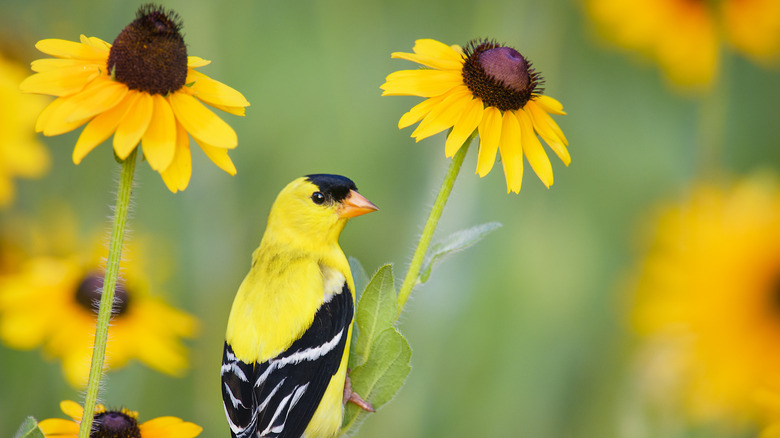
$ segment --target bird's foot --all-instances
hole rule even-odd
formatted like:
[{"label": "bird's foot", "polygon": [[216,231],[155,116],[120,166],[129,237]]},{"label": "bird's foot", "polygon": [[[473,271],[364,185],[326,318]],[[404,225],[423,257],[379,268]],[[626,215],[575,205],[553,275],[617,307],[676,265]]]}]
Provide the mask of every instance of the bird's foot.
[{"label": "bird's foot", "polygon": [[350,378],[346,375],[343,398],[343,404],[346,405],[346,403],[351,402],[355,404],[362,409],[368,412],[375,412],[375,410],[370,402],[363,399],[360,395],[355,392],[353,392]]}]

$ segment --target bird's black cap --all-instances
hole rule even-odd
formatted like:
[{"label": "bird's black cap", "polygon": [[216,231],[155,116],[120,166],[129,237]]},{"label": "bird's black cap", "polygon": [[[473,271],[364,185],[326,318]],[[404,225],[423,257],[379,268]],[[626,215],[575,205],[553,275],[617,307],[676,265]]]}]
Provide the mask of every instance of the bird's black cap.
[{"label": "bird's black cap", "polygon": [[305,176],[307,180],[317,186],[320,192],[325,196],[328,201],[337,202],[343,201],[348,195],[351,189],[357,191],[357,187],[352,180],[344,176],[329,174],[311,174]]}]

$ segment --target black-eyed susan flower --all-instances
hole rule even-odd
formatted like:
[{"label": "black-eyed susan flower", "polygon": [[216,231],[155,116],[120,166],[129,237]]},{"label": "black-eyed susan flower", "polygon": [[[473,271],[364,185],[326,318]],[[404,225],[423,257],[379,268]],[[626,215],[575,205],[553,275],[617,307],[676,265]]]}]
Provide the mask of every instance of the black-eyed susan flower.
[{"label": "black-eyed susan flower", "polygon": [[587,9],[604,37],[629,50],[636,51],[656,61],[673,83],[688,87],[705,87],[711,84],[717,75],[722,46],[727,45],[757,61],[764,63],[776,61],[780,52],[780,2],[768,0],[587,0]]},{"label": "black-eyed susan flower", "polygon": [[418,141],[451,128],[445,144],[445,156],[452,157],[476,129],[479,133],[480,141],[476,173],[483,177],[491,171],[499,151],[509,191],[518,193],[521,189],[524,156],[543,183],[548,187],[554,183],[551,163],[537,136],[541,137],[567,166],[570,162],[567,139],[550,114],[564,115],[563,107],[557,100],[541,94],[543,80],[524,56],[514,49],[486,40],[469,42],[465,50],[430,39],[416,40],[412,53],[395,52],[392,57],[412,61],[429,68],[399,71],[389,74],[381,87],[384,95],[410,95],[427,98],[402,116],[399,122],[399,129],[421,122],[411,135]]},{"label": "black-eyed susan flower", "polygon": [[678,375],[664,391],[664,397],[672,396],[681,401],[694,419],[738,424],[757,415],[754,399],[757,389],[777,381],[780,371],[780,314],[778,308],[780,277],[780,190],[775,181],[762,177],[755,177],[728,188],[706,185],[695,188],[684,202],[665,208],[654,227],[650,250],[641,266],[633,316],[636,330],[647,343],[664,346],[655,360],[666,371],[677,370]]},{"label": "black-eyed susan flower", "polygon": [[[9,347],[26,350],[42,346],[45,355],[60,360],[66,380],[78,389],[85,385],[89,372],[97,309],[103,282],[104,246],[97,242],[91,251],[60,256],[35,256],[23,261],[18,270],[0,275],[0,339]],[[172,307],[157,295],[145,269],[142,244],[129,244],[124,252],[125,258],[123,278],[117,283],[107,350],[106,369],[117,369],[133,358],[158,371],[173,375],[181,375],[188,367],[187,351],[181,339],[192,337],[197,329],[197,321],[193,316]]]},{"label": "black-eyed susan flower", "polygon": [[42,97],[22,94],[19,90],[18,84],[26,75],[24,67],[0,54],[0,120],[2,120],[2,129],[0,129],[0,206],[7,206],[15,199],[14,178],[33,178],[42,176],[48,169],[50,165],[50,160],[48,152],[36,138],[33,130],[36,116],[46,105]]},{"label": "black-eyed susan flower", "polygon": [[195,70],[211,62],[189,55],[181,33],[181,22],[175,13],[148,4],[139,9],[136,19],[121,31],[112,44],[93,37],[81,36],[80,42],[52,39],[41,40],[35,45],[40,51],[54,57],[33,61],[32,68],[36,73],[22,82],[21,91],[57,96],[41,113],[36,124],[36,130],[48,136],[63,134],[86,124],[73,150],[73,160],[77,165],[92,150],[113,135],[113,150],[120,159],[126,159],[140,142],[143,153],[152,168],[161,174],[166,185],[173,192],[187,188],[191,174],[191,159],[188,133],[216,165],[233,176],[237,172],[227,152],[237,146],[237,135],[231,127],[207,107],[204,103],[232,114],[243,116],[248,102],[241,93]]},{"label": "black-eyed susan flower", "polygon": [[[94,420],[92,426],[91,438],[192,438],[197,436],[202,432],[202,427],[196,424],[184,421],[179,418],[170,416],[160,417],[139,423],[139,415],[137,411],[133,411],[126,408],[118,409],[107,409],[103,404],[96,405]],[[71,420],[53,418],[42,420],[38,425],[46,438],[77,438],[80,424],[84,411],[81,405],[73,401],[67,400],[60,403],[60,408]]]}]

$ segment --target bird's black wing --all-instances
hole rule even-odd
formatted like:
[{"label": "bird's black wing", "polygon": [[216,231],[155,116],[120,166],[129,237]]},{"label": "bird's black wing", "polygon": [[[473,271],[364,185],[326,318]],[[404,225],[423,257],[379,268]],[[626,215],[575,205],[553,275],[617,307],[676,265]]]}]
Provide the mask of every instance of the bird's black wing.
[{"label": "bird's black wing", "polygon": [[253,414],[254,410],[253,373],[253,364],[248,364],[237,359],[230,345],[225,341],[221,370],[223,403],[233,438],[246,438],[254,436],[255,425],[257,420]]},{"label": "bird's black wing", "polygon": [[[347,341],[348,330],[353,318],[354,306],[351,294],[345,282],[340,293],[332,295],[316,312],[312,325],[285,351],[269,361],[251,366],[240,361],[232,353],[230,346],[226,343],[222,366],[223,400],[233,436],[237,438],[261,437],[278,438],[298,438],[302,436],[321,400],[333,376],[338,371]],[[245,380],[241,377],[251,377],[251,384]],[[244,374],[248,369],[252,369],[251,374]]]}]

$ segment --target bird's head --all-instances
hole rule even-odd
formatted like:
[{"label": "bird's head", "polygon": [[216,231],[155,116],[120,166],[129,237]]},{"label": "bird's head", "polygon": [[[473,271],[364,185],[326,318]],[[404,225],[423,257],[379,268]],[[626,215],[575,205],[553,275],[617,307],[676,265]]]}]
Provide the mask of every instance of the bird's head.
[{"label": "bird's head", "polygon": [[348,219],[378,210],[376,206],[358,193],[353,181],[343,176],[327,174],[312,174],[294,180],[281,191],[273,205],[269,216],[267,233],[270,231],[287,240],[294,240],[303,245],[315,245],[336,243],[340,234]]}]

